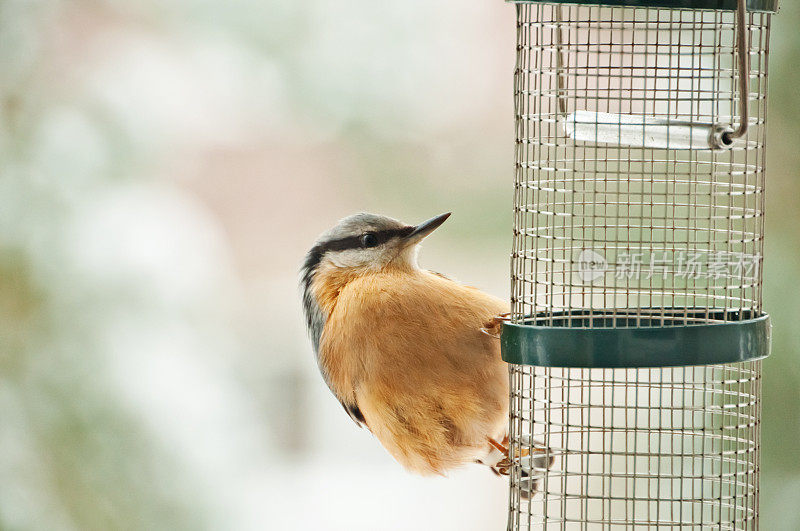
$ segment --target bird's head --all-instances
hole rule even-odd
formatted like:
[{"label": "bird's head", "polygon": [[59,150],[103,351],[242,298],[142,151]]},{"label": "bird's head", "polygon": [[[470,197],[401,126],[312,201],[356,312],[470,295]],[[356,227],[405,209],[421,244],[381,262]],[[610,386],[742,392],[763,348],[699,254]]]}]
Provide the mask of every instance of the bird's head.
[{"label": "bird's head", "polygon": [[450,213],[440,215],[416,225],[409,225],[385,216],[366,213],[360,213],[342,219],[332,228],[322,234],[307,254],[301,273],[301,287],[303,291],[304,307],[310,331],[316,347],[324,318],[320,310],[320,302],[312,288],[319,273],[324,272],[326,278],[337,278],[344,279],[379,271],[389,267],[416,269],[418,244],[449,217]]},{"label": "bird's head", "polygon": [[308,258],[320,265],[344,270],[363,271],[376,271],[390,265],[416,267],[417,244],[438,227],[449,217],[449,213],[440,215],[415,226],[405,224],[389,217],[366,213],[360,213],[342,219],[332,228],[321,235],[309,252]]}]

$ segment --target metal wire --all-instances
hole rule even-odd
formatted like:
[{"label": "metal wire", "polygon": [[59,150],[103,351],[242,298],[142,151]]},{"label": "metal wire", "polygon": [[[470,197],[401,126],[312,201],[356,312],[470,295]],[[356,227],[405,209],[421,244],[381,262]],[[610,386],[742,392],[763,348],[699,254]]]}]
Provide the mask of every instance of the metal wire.
[{"label": "metal wire", "polygon": [[[569,323],[572,309],[584,324],[586,309],[593,318],[624,316],[614,326],[630,326],[630,316],[666,316],[674,323],[676,309],[686,308],[681,324],[739,319],[761,311],[762,281],[767,60],[770,14],[748,12],[749,62],[738,59],[734,11],[590,6],[538,3],[517,4],[517,61],[515,74],[516,160],[511,320],[519,323],[535,315],[539,324]],[[511,365],[510,449],[512,458],[543,444],[555,458],[552,470],[538,482],[539,493],[532,495],[520,464],[512,466],[509,529],[613,529],[687,527],[699,529],[757,529],[760,431],[761,362],[746,364],[655,369],[566,369]],[[735,123],[742,117],[737,104],[743,95],[749,104],[748,131],[727,150],[661,149],[576,141],[565,135],[564,114],[587,111],[697,123]],[[748,71],[749,90],[740,93],[738,74],[742,64]]]},{"label": "metal wire", "polygon": [[[736,38],[737,48],[737,58],[740,64],[739,89],[739,94],[749,94],[749,75],[742,74],[749,71],[749,44],[746,17],[746,0],[737,0],[736,24],[737,28]],[[747,98],[740,98],[739,114],[740,116],[740,124],[737,129],[726,136],[729,141],[743,137],[746,133],[749,125],[749,109]]]}]

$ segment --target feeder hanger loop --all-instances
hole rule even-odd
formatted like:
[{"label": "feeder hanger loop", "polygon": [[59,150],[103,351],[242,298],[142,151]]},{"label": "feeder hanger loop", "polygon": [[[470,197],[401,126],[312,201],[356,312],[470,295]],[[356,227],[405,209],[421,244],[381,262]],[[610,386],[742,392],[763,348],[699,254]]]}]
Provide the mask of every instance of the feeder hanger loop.
[{"label": "feeder hanger loop", "polygon": [[728,133],[722,133],[720,136],[720,141],[725,144],[730,144],[733,140],[741,138],[747,133],[749,125],[749,72],[750,68],[749,59],[749,33],[746,21],[746,0],[737,0],[736,26],[737,36],[737,53],[739,61],[739,114],[740,122],[739,126],[735,131]]},{"label": "feeder hanger loop", "polygon": [[743,138],[747,133],[749,126],[749,94],[750,88],[749,31],[746,19],[747,0],[737,0],[736,19],[736,52],[738,60],[738,103],[739,125],[735,129],[727,123],[700,123],[652,117],[605,113],[578,109],[568,114],[567,109],[564,67],[568,65],[563,45],[569,42],[564,30],[562,4],[555,9],[557,30],[554,34],[556,51],[556,77],[558,114],[567,136],[576,141],[638,147],[668,149],[704,149],[721,150],[730,149],[736,140]]}]

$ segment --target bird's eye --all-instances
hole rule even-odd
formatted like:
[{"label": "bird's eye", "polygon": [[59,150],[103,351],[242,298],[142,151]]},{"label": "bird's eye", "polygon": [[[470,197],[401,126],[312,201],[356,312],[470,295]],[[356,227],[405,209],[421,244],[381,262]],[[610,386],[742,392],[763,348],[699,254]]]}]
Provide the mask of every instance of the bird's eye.
[{"label": "bird's eye", "polygon": [[374,233],[367,233],[362,235],[360,240],[362,247],[367,248],[374,247],[378,245],[378,240]]}]

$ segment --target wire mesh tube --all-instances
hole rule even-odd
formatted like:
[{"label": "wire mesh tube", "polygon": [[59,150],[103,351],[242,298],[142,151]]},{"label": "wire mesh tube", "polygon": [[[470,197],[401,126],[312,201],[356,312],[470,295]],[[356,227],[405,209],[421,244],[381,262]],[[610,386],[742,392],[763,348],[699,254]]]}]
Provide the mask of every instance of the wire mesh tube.
[{"label": "wire mesh tube", "polygon": [[[511,322],[564,327],[632,327],[660,321],[672,325],[731,323],[762,314],[763,213],[767,59],[770,13],[745,13],[749,41],[748,90],[741,92],[735,11],[536,3],[517,4],[517,63],[515,76],[516,160]],[[673,528],[757,529],[761,360],[733,364],[651,368],[569,368],[511,364],[511,457],[528,455],[537,444],[548,448],[554,462],[531,496],[522,460],[512,466],[509,529],[590,529]],[[700,146],[708,130],[692,129],[698,124],[739,124],[739,97],[747,100],[747,129],[742,138],[721,150]],[[623,125],[640,129],[628,142]],[[612,134],[611,142],[596,141],[605,134]]]}]

